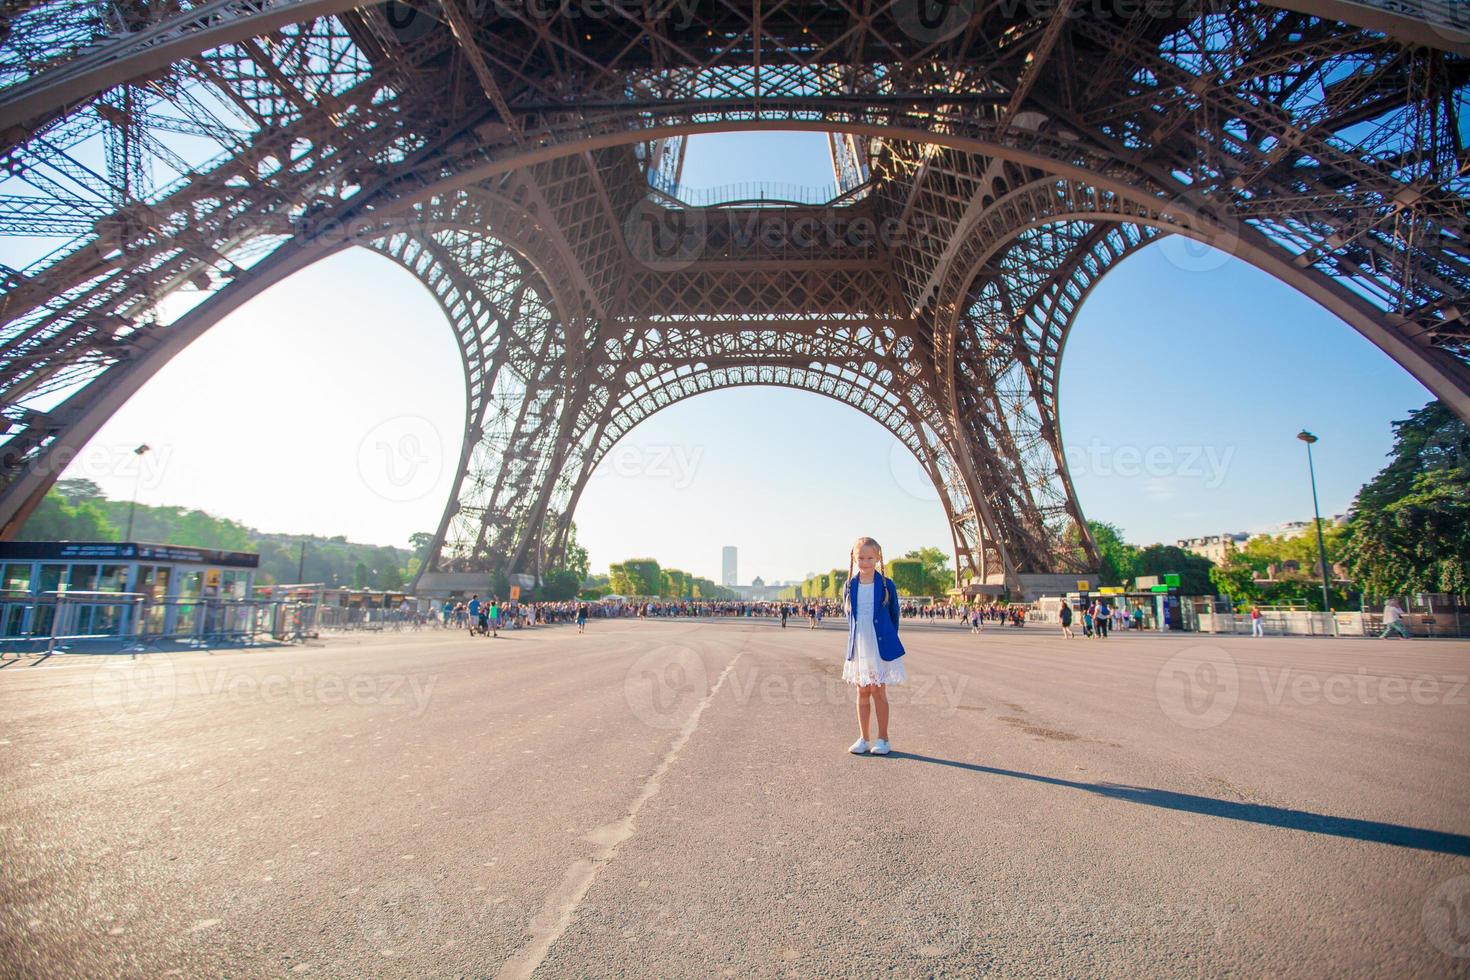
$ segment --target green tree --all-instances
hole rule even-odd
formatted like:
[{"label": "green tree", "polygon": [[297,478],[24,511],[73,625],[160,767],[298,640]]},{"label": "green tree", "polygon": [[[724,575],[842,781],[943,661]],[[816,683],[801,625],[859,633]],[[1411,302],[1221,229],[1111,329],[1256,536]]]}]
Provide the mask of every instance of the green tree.
[{"label": "green tree", "polygon": [[1341,555],[1356,585],[1378,597],[1421,591],[1470,594],[1470,474],[1470,428],[1439,401],[1432,401],[1403,420],[1394,421],[1395,441],[1389,454],[1391,462],[1360,490],[1353,506],[1348,535]]},{"label": "green tree", "polygon": [[409,538],[409,544],[414,556],[421,560],[427,556],[427,551],[433,541],[434,535],[430,532],[413,532]]},{"label": "green tree", "polygon": [[105,497],[99,485],[92,481],[82,478],[58,479],[53,486],[53,490],[62,496],[69,503],[74,504],[80,500],[103,500]]},{"label": "green tree", "polygon": [[1261,593],[1254,580],[1255,571],[1249,562],[1242,560],[1238,553],[1230,556],[1223,566],[1213,566],[1209,571],[1209,577],[1216,593],[1227,596],[1235,606],[1260,601]]},{"label": "green tree", "polygon": [[1178,547],[1155,544],[1141,550],[1139,554],[1139,575],[1149,576],[1176,573],[1180,575],[1180,592],[1184,595],[1206,595],[1215,594],[1215,588],[1209,573],[1214,564],[1201,556],[1187,552]]},{"label": "green tree", "polygon": [[915,594],[934,595],[945,595],[952,586],[954,581],[953,573],[949,567],[949,554],[939,547],[928,546],[908,551],[902,558],[921,561],[928,583],[923,591]]},{"label": "green tree", "polygon": [[32,513],[17,536],[18,540],[39,541],[120,541],[120,531],[109,519],[97,500],[78,497],[75,504],[71,503],[59,492],[52,488]]},{"label": "green tree", "polygon": [[[1100,564],[1098,577],[1101,584],[1115,586],[1125,585],[1141,574],[1140,570],[1140,548],[1124,542],[1121,530],[1114,524],[1098,521],[1089,521],[1088,525],[1099,553]],[[1072,537],[1077,537],[1074,529]]]},{"label": "green tree", "polygon": [[914,558],[898,558],[887,563],[886,573],[893,580],[900,594],[904,596],[932,595],[932,580],[922,561]]},{"label": "green tree", "polygon": [[654,596],[662,594],[662,579],[661,570],[656,560],[649,558],[628,559],[619,566],[622,570],[627,591],[622,594],[642,596]]},{"label": "green tree", "polygon": [[539,598],[546,601],[564,601],[572,599],[578,594],[580,579],[576,573],[565,569],[559,569],[549,572],[543,579]]}]

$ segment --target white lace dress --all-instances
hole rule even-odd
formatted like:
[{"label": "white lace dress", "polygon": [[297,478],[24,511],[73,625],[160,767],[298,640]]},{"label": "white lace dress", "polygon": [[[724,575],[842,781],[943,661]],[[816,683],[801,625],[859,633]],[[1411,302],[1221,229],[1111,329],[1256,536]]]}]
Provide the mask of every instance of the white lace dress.
[{"label": "white lace dress", "polygon": [[857,589],[857,626],[853,658],[844,662],[843,678],[846,682],[861,686],[876,684],[901,684],[907,679],[902,657],[892,661],[882,661],[873,621],[874,609],[874,587],[872,583],[864,584],[859,582]]}]

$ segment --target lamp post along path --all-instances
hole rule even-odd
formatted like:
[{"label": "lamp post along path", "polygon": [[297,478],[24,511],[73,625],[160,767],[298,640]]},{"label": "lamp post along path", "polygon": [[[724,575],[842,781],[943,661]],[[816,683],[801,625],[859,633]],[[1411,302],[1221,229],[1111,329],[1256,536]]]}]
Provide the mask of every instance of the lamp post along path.
[{"label": "lamp post along path", "polygon": [[1334,637],[1338,636],[1338,626],[1330,604],[1329,575],[1322,528],[1311,448],[1318,438],[1304,428],[1296,437],[1306,443],[1314,509],[1314,521],[1319,552],[1319,565],[1321,573],[1324,608],[1331,624]]},{"label": "lamp post along path", "polygon": [[152,449],[148,444],[141,444],[135,448],[134,453],[138,457],[138,468],[135,474],[135,484],[129,511],[127,530],[123,540],[132,541],[137,496],[141,478],[142,456]]}]

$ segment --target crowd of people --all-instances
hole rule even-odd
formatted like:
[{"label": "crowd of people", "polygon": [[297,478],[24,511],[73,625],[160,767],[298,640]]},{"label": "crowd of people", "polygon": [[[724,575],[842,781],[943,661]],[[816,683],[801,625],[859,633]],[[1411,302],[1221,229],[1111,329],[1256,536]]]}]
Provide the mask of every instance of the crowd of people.
[{"label": "crowd of people", "polygon": [[1144,627],[1144,612],[1141,605],[1135,604],[1130,611],[1120,600],[1111,606],[1106,599],[1099,597],[1080,603],[1076,611],[1070,602],[1063,602],[1058,615],[1059,622],[1064,638],[1074,638],[1075,634],[1071,627],[1074,620],[1080,617],[1085,638],[1106,639],[1113,630],[1123,631],[1129,628],[1140,630]]},{"label": "crowd of people", "polygon": [[[846,616],[841,601],[832,600],[771,601],[670,599],[652,601],[610,602],[576,600],[559,602],[501,602],[497,597],[473,595],[469,600],[445,600],[428,614],[438,626],[494,635],[501,629],[521,629],[541,625],[577,622],[580,630],[588,619],[638,618],[755,618],[780,621],[782,627],[797,623],[811,629],[820,628],[825,620],[841,621]],[[987,624],[1024,628],[1029,608],[1017,603],[938,603],[920,604],[909,602],[900,605],[901,617],[928,624],[950,624],[981,633]]]}]

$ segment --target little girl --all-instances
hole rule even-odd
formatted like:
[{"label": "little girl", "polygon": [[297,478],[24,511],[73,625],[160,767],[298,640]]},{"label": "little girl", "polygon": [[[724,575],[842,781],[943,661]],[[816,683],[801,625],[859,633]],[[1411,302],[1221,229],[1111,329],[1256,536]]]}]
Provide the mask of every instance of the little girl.
[{"label": "little girl", "polygon": [[[888,739],[889,704],[886,695],[886,684],[902,684],[907,679],[902,660],[905,652],[898,637],[899,609],[896,585],[884,575],[881,546],[871,537],[860,537],[852,547],[845,605],[849,622],[849,637],[842,679],[857,686],[857,710],[861,736],[849,749],[850,753],[887,755],[890,750]],[[874,705],[878,727],[877,742],[869,743],[869,703]]]}]

